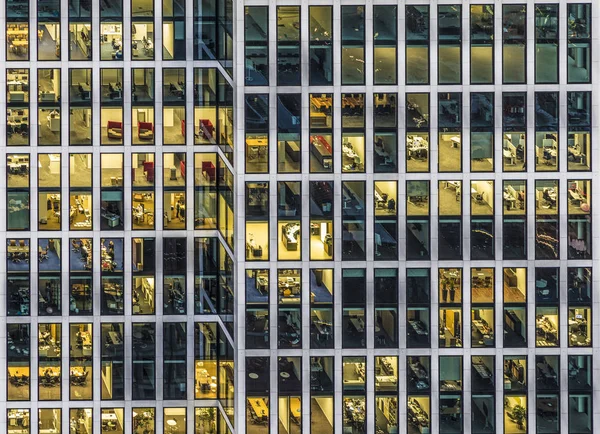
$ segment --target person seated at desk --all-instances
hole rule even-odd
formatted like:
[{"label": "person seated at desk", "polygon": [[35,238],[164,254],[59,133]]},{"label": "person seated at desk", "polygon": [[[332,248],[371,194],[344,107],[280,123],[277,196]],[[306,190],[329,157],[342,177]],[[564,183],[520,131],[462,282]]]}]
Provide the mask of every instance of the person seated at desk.
[{"label": "person seated at desk", "polygon": [[547,201],[550,205],[551,208],[556,206],[556,195],[552,189],[545,188],[543,192],[543,199]]}]

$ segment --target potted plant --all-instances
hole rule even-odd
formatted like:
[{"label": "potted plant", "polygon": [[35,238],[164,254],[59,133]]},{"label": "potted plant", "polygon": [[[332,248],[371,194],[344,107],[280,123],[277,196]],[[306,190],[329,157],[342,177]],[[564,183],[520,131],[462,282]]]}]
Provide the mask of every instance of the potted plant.
[{"label": "potted plant", "polygon": [[512,409],[512,415],[520,430],[524,429],[524,423],[527,416],[527,412],[525,408],[523,406],[519,405],[515,405]]}]

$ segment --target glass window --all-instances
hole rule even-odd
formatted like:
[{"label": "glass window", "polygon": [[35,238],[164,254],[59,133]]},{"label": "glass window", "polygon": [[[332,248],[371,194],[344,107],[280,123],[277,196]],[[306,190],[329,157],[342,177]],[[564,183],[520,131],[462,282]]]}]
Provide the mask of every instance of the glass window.
[{"label": "glass window", "polygon": [[430,11],[428,6],[407,6],[405,14],[406,30],[406,84],[429,84],[429,32],[430,28],[429,17]]},{"label": "glass window", "polygon": [[300,33],[301,27],[300,10],[300,6],[277,6],[277,13],[277,84],[281,86],[301,85],[300,65],[301,41]]},{"label": "glass window", "polygon": [[440,93],[438,96],[438,125],[439,129],[438,136],[438,172],[460,172],[462,169],[462,152],[461,148],[462,136],[462,93]]},{"label": "glass window", "polygon": [[494,82],[494,5],[479,5],[470,5],[470,29],[471,27],[470,66],[471,84],[490,84]]},{"label": "glass window", "polygon": [[502,61],[503,67],[503,83],[525,83],[527,78],[526,69],[526,43],[527,39],[526,28],[527,9],[526,5],[506,5],[502,5],[503,55]]},{"label": "glass window", "polygon": [[269,80],[268,33],[268,21],[269,11],[268,7],[260,6],[245,7],[245,77],[246,85],[269,85]]},{"label": "glass window", "polygon": [[374,68],[373,81],[375,85],[391,85],[397,83],[397,5],[373,5],[373,62]]},{"label": "glass window", "polygon": [[568,16],[567,23],[567,37],[568,41],[567,54],[567,79],[568,83],[589,83],[591,78],[591,12],[591,4],[584,4],[572,3],[567,6],[567,12]]},{"label": "glass window", "polygon": [[310,37],[309,44],[309,56],[310,60],[309,71],[309,84],[313,86],[326,85],[333,85],[333,54],[332,50],[333,36],[333,11],[331,6],[309,6],[309,33]]},{"label": "glass window", "polygon": [[364,84],[365,78],[364,74],[365,56],[365,6],[349,6],[341,5],[341,29],[342,33],[341,38],[341,83],[344,85],[357,85]]},{"label": "glass window", "polygon": [[548,83],[558,83],[559,73],[559,57],[558,53],[559,47],[559,19],[558,21],[559,9],[558,4],[535,4],[535,36],[536,40],[535,57],[535,81],[537,84]]},{"label": "glass window", "polygon": [[461,58],[462,54],[462,5],[438,5],[438,84],[460,84],[462,79],[462,62]]}]

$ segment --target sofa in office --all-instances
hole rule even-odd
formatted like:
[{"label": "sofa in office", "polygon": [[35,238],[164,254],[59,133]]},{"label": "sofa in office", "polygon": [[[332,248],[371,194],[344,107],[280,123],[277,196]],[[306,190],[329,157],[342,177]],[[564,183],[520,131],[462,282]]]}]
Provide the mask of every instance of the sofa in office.
[{"label": "sofa in office", "polygon": [[141,140],[153,140],[154,138],[154,133],[153,124],[150,122],[139,122],[138,120],[138,138]]},{"label": "sofa in office", "polygon": [[109,138],[118,139],[122,139],[123,135],[122,134],[122,122],[112,121],[108,121],[107,124],[107,134]]}]

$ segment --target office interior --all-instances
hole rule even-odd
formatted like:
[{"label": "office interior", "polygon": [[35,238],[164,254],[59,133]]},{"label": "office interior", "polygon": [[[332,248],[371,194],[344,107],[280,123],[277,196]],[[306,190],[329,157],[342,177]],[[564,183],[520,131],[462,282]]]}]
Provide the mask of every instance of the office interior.
[{"label": "office interior", "polygon": [[132,179],[133,187],[149,187],[154,185],[155,173],[155,153],[132,153]]},{"label": "office interior", "polygon": [[374,235],[376,249],[375,254],[377,256],[394,257],[397,247],[397,227],[396,223],[397,207],[397,182],[393,181],[374,181],[374,197],[375,207],[376,229]]},{"label": "office interior", "polygon": [[278,233],[280,234],[278,244],[278,260],[299,260],[301,256],[301,220],[295,220],[293,221],[278,221]]},{"label": "office interior", "polygon": [[526,308],[522,306],[513,306],[507,307],[505,304],[504,311],[504,347],[521,347],[526,345],[527,339],[527,332],[526,327],[527,321]]},{"label": "office interior", "polygon": [[568,215],[587,214],[591,213],[590,212],[591,181],[587,180],[568,180]]},{"label": "office interior", "polygon": [[216,209],[217,199],[217,194],[214,188],[209,186],[203,187],[199,187],[199,185],[215,185],[214,168],[214,164],[209,161],[202,161],[200,167],[205,167],[206,171],[201,168],[195,170],[197,175],[199,171],[203,173],[201,178],[196,177],[194,204],[194,225],[196,229],[216,228],[216,219],[217,213]]},{"label": "office interior", "polygon": [[91,60],[92,56],[92,39],[91,24],[83,23],[71,23],[69,26],[69,60]]},{"label": "office interior", "polygon": [[439,308],[439,322],[440,326],[439,335],[439,345],[441,348],[456,347],[462,347],[462,308]]},{"label": "office interior", "polygon": [[359,172],[365,172],[365,138],[364,134],[348,133],[342,133],[342,172],[346,173]]},{"label": "office interior", "polygon": [[346,393],[343,398],[343,430],[348,433],[357,434],[364,433],[366,430],[365,424],[366,420],[366,400],[364,394],[353,395],[350,393]]},{"label": "office interior", "polygon": [[38,241],[38,257],[39,261],[38,268],[38,272],[57,272],[61,271],[61,239],[52,239],[40,238]]},{"label": "office interior", "polygon": [[155,90],[155,73],[154,68],[132,68],[132,102],[143,103],[154,102]]},{"label": "office interior", "polygon": [[179,68],[163,68],[163,80],[162,84],[163,94],[163,101],[168,102],[178,102],[185,101],[185,69]]},{"label": "office interior", "polygon": [[421,391],[427,391],[430,387],[430,357],[412,356],[407,356],[407,387],[410,392]]},{"label": "office interior", "polygon": [[301,287],[302,289],[300,270],[296,269],[280,269],[278,272],[277,286],[278,284],[278,304],[299,304],[301,297]]},{"label": "office interior", "polygon": [[382,172],[386,173],[391,172],[395,172],[398,164],[398,153],[397,132],[376,132],[374,136],[373,155],[374,160],[373,163],[375,172]]},{"label": "office interior", "polygon": [[429,181],[407,181],[406,188],[406,212],[408,216],[428,216],[430,211],[430,202]]},{"label": "office interior", "polygon": [[587,307],[570,307],[568,311],[568,324],[569,346],[575,347],[580,346],[589,346],[591,342],[591,309]]},{"label": "office interior", "polygon": [[503,215],[526,215],[526,180],[512,180],[510,181],[504,181],[503,186]]},{"label": "office interior", "polygon": [[120,68],[103,68],[100,72],[101,102],[106,103],[115,102],[119,102],[123,100],[123,70]]},{"label": "office interior", "polygon": [[163,229],[185,229],[186,211],[186,204],[185,191],[179,191],[165,191],[163,197],[163,210],[164,208],[163,225]]},{"label": "office interior", "polygon": [[7,230],[30,230],[30,194],[28,190],[24,191],[7,191],[8,215]]},{"label": "office interior", "polygon": [[366,366],[364,357],[343,357],[342,368],[343,387],[344,391],[360,390],[364,390],[366,382]]},{"label": "office interior", "polygon": [[312,219],[310,222],[310,256],[311,260],[331,260],[333,257],[333,220],[324,220]]},{"label": "office interior", "polygon": [[186,166],[186,153],[163,153],[163,185],[166,187],[185,187]]},{"label": "office interior", "polygon": [[60,60],[61,53],[60,38],[60,23],[52,22],[45,22],[47,23],[38,22],[37,35],[37,41],[38,60]]},{"label": "office interior", "polygon": [[132,44],[131,50],[132,58],[139,60],[152,60],[154,57],[154,22],[140,22],[136,20],[132,25],[132,32],[131,36]]},{"label": "office interior", "polygon": [[333,103],[333,94],[310,94],[309,99],[310,103],[309,124],[311,129],[332,129],[333,127],[332,109]]},{"label": "office interior", "polygon": [[408,421],[407,434],[421,434],[430,432],[430,399],[428,396],[410,395],[408,397],[407,412],[407,419]]},{"label": "office interior", "polygon": [[[481,355],[471,356],[471,382],[473,391],[479,391],[493,389],[494,385],[492,372],[495,372],[495,358],[492,356]],[[482,411],[482,407],[477,410],[485,414],[486,412]]]},{"label": "office interior", "polygon": [[92,415],[93,413],[93,408],[71,408],[69,411],[69,423],[70,433],[90,434],[94,431],[92,429],[93,419]]},{"label": "office interior", "polygon": [[134,106],[131,113],[132,125],[131,123],[132,131],[132,145],[150,145],[154,144],[155,134],[155,112],[153,107],[139,106]]},{"label": "office interior", "polygon": [[407,321],[408,325],[407,330],[407,335],[408,339],[411,344],[411,347],[425,347],[429,345],[430,337],[429,339],[430,321],[430,313],[428,308],[407,308]]},{"label": "office interior", "polygon": [[[396,392],[398,385],[398,361],[397,357],[391,356],[379,356],[375,358],[375,387],[378,392]],[[388,412],[385,419],[389,419],[390,414]]]},{"label": "office interior", "polygon": [[320,133],[317,135],[310,135],[310,161],[309,169],[311,173],[331,173],[333,170],[333,135],[329,133]]},{"label": "office interior", "polygon": [[13,61],[27,61],[29,58],[29,25],[25,22],[12,22],[6,24],[6,60]]},{"label": "office interior", "polygon": [[61,195],[59,191],[52,192],[40,192],[38,195],[38,222],[40,230],[60,230],[61,226],[61,210],[60,206],[61,202]]},{"label": "office interior", "polygon": [[124,413],[124,408],[101,408],[101,416],[102,432],[113,432],[116,434],[123,434],[125,428]]},{"label": "office interior", "polygon": [[461,147],[462,137],[460,131],[444,133],[438,133],[438,168],[439,172],[460,172],[462,166],[461,162],[462,154]]},{"label": "office interior", "polygon": [[40,399],[51,400],[59,400],[61,396],[61,380],[62,376],[61,361],[61,336],[62,326],[59,324],[48,323],[39,325],[38,336],[39,341],[38,348],[38,352],[40,359],[38,370],[38,377],[39,381],[38,394]]},{"label": "office interior", "polygon": [[69,131],[70,145],[89,146],[92,142],[91,136],[92,134],[92,108],[74,108],[76,107],[70,109],[69,124]]},{"label": "office interior", "polygon": [[101,145],[119,145],[123,144],[123,109],[119,107],[102,107],[100,116],[101,128]]},{"label": "office interior", "polygon": [[471,181],[470,196],[471,194],[471,215],[494,215],[494,181]]},{"label": "office interior", "polygon": [[456,303],[458,304],[462,302],[462,269],[454,268],[439,268],[439,303],[443,304],[450,303]]},{"label": "office interior", "polygon": [[329,434],[333,433],[334,417],[334,402],[333,397],[323,396],[317,396],[313,395],[311,398],[311,407],[310,407],[312,423],[311,424],[311,430],[316,433],[323,434]]},{"label": "office interior", "polygon": [[30,409],[18,409],[12,408],[7,410],[7,434],[23,434],[23,432],[29,432],[30,428]]},{"label": "office interior", "polygon": [[547,132],[536,132],[535,139],[536,161],[536,171],[558,171],[558,133],[549,131]]},{"label": "office interior", "polygon": [[509,432],[517,434],[526,433],[527,431],[527,417],[522,417],[522,409],[527,410],[527,399],[526,395],[509,395],[504,397],[504,422],[505,432]]},{"label": "office interior", "polygon": [[38,146],[56,146],[60,145],[60,133],[61,129],[60,120],[60,107],[48,107],[46,108],[38,108]]},{"label": "office interior", "polygon": [[442,216],[460,216],[462,213],[462,181],[458,180],[454,181],[438,181],[438,214]]},{"label": "office interior", "polygon": [[[146,431],[155,431],[155,408],[147,407],[133,407],[132,411],[133,433],[138,434],[142,434]],[[198,409],[197,407],[196,412],[205,409]]]},{"label": "office interior", "polygon": [[[252,397],[248,396],[247,401],[246,424],[246,432],[249,434],[269,434],[269,399],[265,397],[253,396]],[[259,374],[253,373],[257,375]]]},{"label": "office interior", "polygon": [[164,407],[163,412],[164,423],[163,428],[163,432],[171,434],[186,434],[186,407],[180,408],[175,407],[169,408]]},{"label": "office interior", "polygon": [[461,356],[441,356],[440,359],[439,385],[442,392],[453,391],[461,391],[463,386],[462,376],[463,374],[463,362]]},{"label": "office interior", "polygon": [[301,396],[286,396],[278,398],[278,407],[279,431],[283,434],[301,434]]},{"label": "office interior", "polygon": [[185,106],[165,106],[163,109],[163,143],[166,145],[181,145],[185,144],[185,128],[186,124],[185,111]]},{"label": "office interior", "polygon": [[524,132],[505,132],[503,135],[503,169],[506,171],[524,171],[526,167],[526,137]]},{"label": "office interior", "polygon": [[261,134],[246,134],[246,172],[251,173],[266,173],[268,168],[269,156],[269,147],[267,135]]},{"label": "office interior", "polygon": [[525,356],[505,356],[503,364],[503,374],[504,390],[514,392],[526,391],[527,383],[527,360]]},{"label": "office interior", "polygon": [[82,230],[91,229],[92,225],[92,195],[85,192],[80,193],[71,191],[69,199],[69,214],[70,230]]},{"label": "office interior", "polygon": [[398,434],[398,422],[397,418],[398,410],[398,398],[394,396],[376,396],[375,401],[376,414],[375,417],[375,423],[378,430],[384,434]]},{"label": "office interior", "polygon": [[155,220],[155,202],[154,191],[138,190],[132,191],[132,227],[134,230],[153,229]]},{"label": "office interior", "polygon": [[29,76],[29,69],[6,69],[7,93],[7,103],[26,103],[30,101]]},{"label": "office interior", "polygon": [[492,347],[495,345],[494,309],[493,307],[480,307],[476,308],[474,306],[471,310],[471,330],[472,334],[471,339],[471,347]]},{"label": "office interior", "polygon": [[69,155],[69,187],[83,187],[92,188],[92,154],[82,154],[78,153]]},{"label": "office interior", "polygon": [[288,307],[283,307],[283,306],[278,309],[277,321],[278,333],[278,346],[281,348],[301,348],[301,343],[302,317],[300,309],[298,306]]},{"label": "office interior", "polygon": [[329,307],[320,307],[315,304],[316,294],[311,292],[311,300],[312,306],[310,310],[310,326],[311,348],[333,348],[333,308],[331,304],[332,300],[331,293],[328,300],[323,302],[317,302],[322,304],[325,303],[329,304]]},{"label": "office interior", "polygon": [[93,387],[92,362],[93,347],[92,344],[92,324],[88,323],[82,323],[78,324],[70,324],[70,340],[69,344],[70,352],[69,380],[70,388],[70,399],[74,399],[91,400]]},{"label": "office interior", "polygon": [[536,206],[536,215],[558,215],[558,180],[537,180],[535,184]]},{"label": "office interior", "polygon": [[7,110],[6,130],[7,138],[7,146],[27,146],[29,143],[29,109],[25,107],[8,107]]},{"label": "office interior", "polygon": [[28,401],[30,398],[30,377],[31,379],[29,363],[25,361],[21,362],[12,361],[8,363],[7,370],[7,375],[8,379],[7,384],[7,396],[9,400],[24,401]]},{"label": "office interior", "polygon": [[568,170],[577,171],[589,171],[590,167],[591,143],[591,136],[589,132],[569,132],[568,136],[567,159]]},{"label": "office interior", "polygon": [[492,172],[494,167],[494,159],[493,148],[494,134],[491,132],[478,132],[472,131],[470,140],[471,142],[471,153],[470,164],[472,172]]},{"label": "office interior", "polygon": [[504,268],[503,273],[504,303],[526,303],[527,272],[526,268]]},{"label": "office interior", "polygon": [[116,22],[105,22],[100,24],[100,60],[123,60],[122,42],[123,36],[122,23]]},{"label": "office interior", "polygon": [[38,187],[43,188],[59,188],[61,185],[61,154],[38,154]]},{"label": "office interior", "polygon": [[536,347],[559,346],[559,316],[558,307],[543,307],[537,306],[535,319],[536,323]]},{"label": "office interior", "polygon": [[29,187],[30,183],[29,174],[30,176],[29,155],[27,154],[8,154],[6,158],[7,166],[7,187],[12,188]]},{"label": "office interior", "polygon": [[[217,112],[215,107],[207,106],[194,106],[194,140],[196,145],[203,144],[215,144],[217,137],[217,126],[221,127],[223,122],[220,118],[217,122]],[[210,90],[209,86],[202,86],[206,93]],[[207,96],[210,102],[210,96]],[[221,131],[225,131],[222,128]]]},{"label": "office interior", "polygon": [[495,268],[473,268],[471,271],[471,303],[475,304],[494,303],[494,278]]},{"label": "office interior", "polygon": [[71,103],[80,102],[90,102],[91,98],[92,70],[89,68],[78,68],[69,70],[69,100]]},{"label": "office interior", "polygon": [[300,135],[296,133],[279,133],[277,137],[277,150],[278,172],[283,173],[296,173],[300,172],[301,158],[301,154]]},{"label": "office interior", "polygon": [[47,434],[60,433],[62,430],[61,424],[62,412],[62,408],[40,408],[38,411],[39,431],[39,434]]}]

